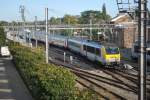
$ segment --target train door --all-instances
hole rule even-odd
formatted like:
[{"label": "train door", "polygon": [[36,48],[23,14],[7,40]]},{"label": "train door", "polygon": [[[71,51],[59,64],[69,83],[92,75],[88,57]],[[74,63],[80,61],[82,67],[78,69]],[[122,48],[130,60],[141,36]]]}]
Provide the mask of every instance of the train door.
[{"label": "train door", "polygon": [[104,59],[103,48],[100,48],[96,50],[97,59],[96,60],[101,63],[105,62],[104,61]]},{"label": "train door", "polygon": [[96,61],[98,61],[99,63],[101,54],[101,49],[99,48],[95,48],[95,52],[96,58],[95,57]]},{"label": "train door", "polygon": [[80,49],[81,56],[82,54],[84,57],[84,46],[81,42]]},{"label": "train door", "polygon": [[68,40],[66,39],[64,39],[64,47],[67,48],[68,46]]},{"label": "train door", "polygon": [[94,61],[95,61],[95,47],[89,46],[87,46],[87,56],[89,60]]},{"label": "train door", "polygon": [[83,44],[83,55],[87,57],[87,46]]}]

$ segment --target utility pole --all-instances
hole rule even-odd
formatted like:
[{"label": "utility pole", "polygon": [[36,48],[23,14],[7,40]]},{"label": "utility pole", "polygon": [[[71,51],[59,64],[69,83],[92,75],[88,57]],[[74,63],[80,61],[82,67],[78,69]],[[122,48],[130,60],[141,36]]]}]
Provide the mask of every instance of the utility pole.
[{"label": "utility pole", "polygon": [[15,43],[15,27],[14,29],[15,23],[12,22],[12,26],[13,34],[13,40]]},{"label": "utility pole", "polygon": [[19,42],[19,37],[18,39],[19,33],[19,21],[17,19],[17,42]]},{"label": "utility pole", "polygon": [[46,25],[46,37],[45,41],[46,47],[46,63],[48,63],[48,58],[49,54],[48,51],[49,47],[48,42],[48,8],[45,8],[45,15],[46,21],[45,19]]},{"label": "utility pole", "polygon": [[23,34],[23,38],[25,38],[25,42],[26,42],[26,38],[27,38],[25,31],[26,20],[25,19],[25,6],[23,5],[21,5],[19,9],[21,14],[22,22],[23,20],[23,26],[22,26],[24,33]]},{"label": "utility pole", "polygon": [[37,33],[36,35],[37,29],[37,16],[35,16],[35,29],[34,36],[36,43],[36,49],[38,44],[37,43]]},{"label": "utility pole", "polygon": [[146,100],[147,96],[146,98],[146,66],[147,68],[146,64],[147,66],[146,57],[146,26],[147,22],[146,24],[147,19],[146,21],[147,15],[147,0],[139,0],[139,13],[140,11],[139,16],[139,33],[140,37],[139,35],[140,41],[140,71],[139,75],[140,75],[139,79],[140,77],[139,81],[140,85],[139,92],[139,98],[137,99],[142,100]]},{"label": "utility pole", "polygon": [[92,17],[93,19],[92,13],[90,13],[90,40],[92,40]]},{"label": "utility pole", "polygon": [[92,40],[92,19],[90,19],[90,40]]}]

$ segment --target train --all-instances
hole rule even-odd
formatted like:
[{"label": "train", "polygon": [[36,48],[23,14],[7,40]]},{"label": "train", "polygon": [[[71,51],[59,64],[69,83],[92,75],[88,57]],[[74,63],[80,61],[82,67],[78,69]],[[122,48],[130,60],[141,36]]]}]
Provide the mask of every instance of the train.
[{"label": "train", "polygon": [[107,43],[102,43],[89,40],[84,40],[80,38],[70,38],[63,36],[51,36],[49,39],[49,44],[50,44],[61,47],[66,48],[85,57],[91,61],[96,62],[100,64],[108,67],[112,67],[117,66],[117,68],[120,64],[120,51],[118,47],[113,44]]},{"label": "train", "polygon": [[[133,45],[131,49],[131,56],[132,60],[137,61],[139,56],[140,56],[140,52],[139,41],[135,41],[135,43],[133,43]],[[146,55],[147,53],[146,58],[148,63],[150,63],[150,41],[147,41],[146,44],[147,46],[147,48]]]},{"label": "train", "polygon": [[[117,66],[117,68],[120,64],[120,51],[118,47],[112,44],[104,43],[97,42],[85,39],[77,38],[69,38],[65,36],[51,35],[49,33],[48,38],[48,43],[51,45],[53,45],[61,47],[66,48],[85,57],[90,60],[98,63],[105,66],[112,67]],[[37,39],[38,41],[45,42],[45,32],[38,32],[35,34],[30,36],[30,39],[34,40]]]}]

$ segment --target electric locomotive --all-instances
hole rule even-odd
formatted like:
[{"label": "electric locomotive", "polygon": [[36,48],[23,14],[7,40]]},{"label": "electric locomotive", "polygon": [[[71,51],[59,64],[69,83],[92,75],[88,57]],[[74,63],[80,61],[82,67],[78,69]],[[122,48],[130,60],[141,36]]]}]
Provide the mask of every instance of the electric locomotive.
[{"label": "electric locomotive", "polygon": [[120,52],[118,47],[111,45],[109,45],[105,43],[105,46],[104,43],[99,43],[91,41],[86,40],[72,39],[68,39],[68,48],[73,51],[79,53],[84,56],[86,56],[89,60],[98,62],[99,63],[106,66],[118,66],[120,63]]}]

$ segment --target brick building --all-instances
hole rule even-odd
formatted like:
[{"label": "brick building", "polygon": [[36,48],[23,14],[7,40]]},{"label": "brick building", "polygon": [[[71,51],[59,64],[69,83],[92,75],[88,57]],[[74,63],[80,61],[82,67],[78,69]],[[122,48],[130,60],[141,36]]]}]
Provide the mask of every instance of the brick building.
[{"label": "brick building", "polygon": [[[112,31],[111,41],[116,44],[120,47],[125,48],[131,48],[133,43],[138,40],[138,23],[133,20],[132,19],[128,14],[122,13],[124,14],[120,14],[116,17],[111,20],[111,23],[115,25],[115,27]],[[147,32],[146,37],[147,41],[150,41],[150,25],[148,25],[147,28]]]},{"label": "brick building", "polygon": [[[138,41],[138,26],[137,22],[133,21],[129,15],[127,14],[121,14],[111,20],[111,23],[115,24],[115,28],[112,30],[112,34],[111,38],[112,38],[111,40],[120,47],[123,48],[131,48],[133,44],[137,39]],[[150,41],[150,25],[147,29],[147,33],[148,33],[146,37],[148,41],[149,39]]]}]

